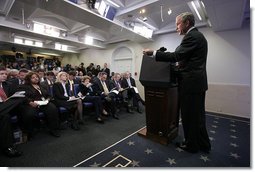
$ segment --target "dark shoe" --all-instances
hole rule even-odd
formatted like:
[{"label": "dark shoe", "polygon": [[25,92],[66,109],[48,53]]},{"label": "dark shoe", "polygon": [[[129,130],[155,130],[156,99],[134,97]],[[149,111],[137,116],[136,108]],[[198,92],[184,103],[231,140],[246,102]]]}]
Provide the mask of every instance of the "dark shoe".
[{"label": "dark shoe", "polygon": [[114,118],[118,120],[119,120],[119,118],[117,114],[114,114],[113,117]]},{"label": "dark shoe", "polygon": [[127,110],[127,112],[133,114],[134,112],[131,107],[128,107]]},{"label": "dark shoe", "polygon": [[6,156],[11,158],[14,157],[18,157],[22,155],[22,152],[18,151],[17,149],[13,147],[11,147],[4,149],[3,152]]},{"label": "dark shoe", "polygon": [[102,118],[99,117],[95,120],[99,123],[104,124],[104,122]]},{"label": "dark shoe", "polygon": [[80,130],[80,128],[77,121],[73,121],[71,125],[71,128],[75,130]]},{"label": "dark shoe", "polygon": [[66,130],[68,128],[69,124],[69,122],[67,121],[63,121],[65,122],[60,123],[59,129],[62,130]]},{"label": "dark shoe", "polygon": [[79,120],[78,123],[80,125],[85,125],[85,124],[83,120]]},{"label": "dark shoe", "polygon": [[60,137],[60,132],[57,130],[50,130],[50,134],[55,137]]},{"label": "dark shoe", "polygon": [[196,153],[199,151],[194,149],[189,148],[187,144],[183,143],[176,143],[176,146],[187,152],[192,153]]}]

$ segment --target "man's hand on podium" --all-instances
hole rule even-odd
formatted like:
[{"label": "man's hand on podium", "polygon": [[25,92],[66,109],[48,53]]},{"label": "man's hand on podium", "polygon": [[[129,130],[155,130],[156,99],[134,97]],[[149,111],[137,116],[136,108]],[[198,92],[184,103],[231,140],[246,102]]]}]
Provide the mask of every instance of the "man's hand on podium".
[{"label": "man's hand on podium", "polygon": [[143,54],[148,56],[152,56],[154,51],[150,49],[144,49],[143,52]]}]

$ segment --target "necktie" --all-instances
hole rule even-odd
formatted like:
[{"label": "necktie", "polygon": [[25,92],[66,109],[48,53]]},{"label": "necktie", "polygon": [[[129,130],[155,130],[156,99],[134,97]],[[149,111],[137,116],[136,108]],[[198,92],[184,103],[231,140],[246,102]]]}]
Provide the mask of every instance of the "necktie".
[{"label": "necktie", "polygon": [[109,92],[109,91],[105,83],[106,82],[102,82],[103,88],[105,93],[108,94]]},{"label": "necktie", "polygon": [[118,81],[116,81],[116,86],[118,91],[120,89],[120,85]]},{"label": "necktie", "polygon": [[6,95],[2,86],[0,86],[0,96],[3,101],[5,101],[7,99],[7,95]]}]

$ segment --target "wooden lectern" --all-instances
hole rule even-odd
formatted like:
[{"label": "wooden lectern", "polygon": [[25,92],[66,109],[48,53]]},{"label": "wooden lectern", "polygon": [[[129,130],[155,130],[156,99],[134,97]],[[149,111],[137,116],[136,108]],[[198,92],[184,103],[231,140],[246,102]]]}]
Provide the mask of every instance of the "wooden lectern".
[{"label": "wooden lectern", "polygon": [[145,89],[146,116],[146,127],[138,132],[139,136],[145,136],[145,137],[160,143],[166,145],[173,139],[178,135],[178,94],[176,80],[171,69],[170,63],[162,62],[156,62],[154,58],[144,56],[142,62],[141,70],[139,79]]}]

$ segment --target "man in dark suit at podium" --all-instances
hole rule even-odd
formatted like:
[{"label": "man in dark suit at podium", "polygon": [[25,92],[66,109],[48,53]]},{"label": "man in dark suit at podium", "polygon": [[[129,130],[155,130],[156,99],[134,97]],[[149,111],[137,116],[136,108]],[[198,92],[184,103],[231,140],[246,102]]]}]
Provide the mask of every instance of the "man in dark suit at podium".
[{"label": "man in dark suit at podium", "polygon": [[201,32],[199,32],[197,28],[194,27],[195,21],[193,14],[188,12],[186,12],[181,14],[176,17],[176,29],[179,34],[184,36],[181,43],[174,52],[152,51],[154,50],[147,49],[142,52],[146,55],[154,57],[156,61],[175,62],[178,68],[178,72],[179,96],[181,113],[182,123],[184,131],[184,135],[185,141],[181,143],[177,143],[177,146],[188,152],[195,153],[200,150],[209,153],[211,146],[206,128],[205,113],[205,94],[208,87],[207,80],[206,67],[207,53],[208,49],[207,45],[207,41]]}]

